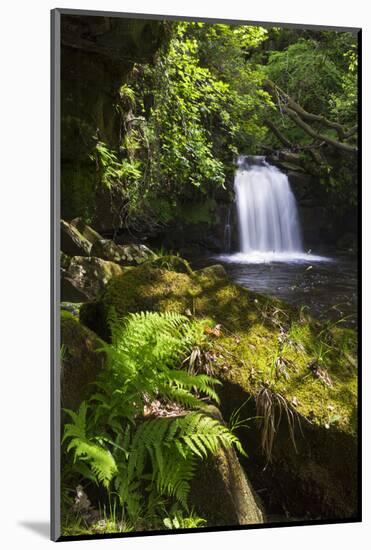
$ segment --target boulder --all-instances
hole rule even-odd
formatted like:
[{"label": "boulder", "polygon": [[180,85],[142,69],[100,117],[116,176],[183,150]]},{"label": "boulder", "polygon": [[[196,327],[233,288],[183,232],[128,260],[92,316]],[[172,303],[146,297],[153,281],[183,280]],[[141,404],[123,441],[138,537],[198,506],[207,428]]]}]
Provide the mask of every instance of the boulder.
[{"label": "boulder", "polygon": [[110,261],[121,263],[127,265],[137,265],[149,259],[156,257],[155,253],[146,246],[142,244],[137,244],[117,245],[111,240],[105,239],[101,239],[94,242],[91,251],[91,255]]},{"label": "boulder", "polygon": [[[196,475],[191,484],[190,500],[199,515],[207,520],[208,525],[217,526],[247,525],[264,523],[265,518],[261,503],[254,491],[239,461],[234,449],[221,448],[217,453],[199,464]],[[217,419],[223,420],[220,413],[216,407],[211,407],[218,412]]]},{"label": "boulder", "polygon": [[86,223],[85,223],[83,219],[78,217],[78,218],[73,219],[70,223],[72,225],[92,244],[97,241],[103,239],[103,237],[96,231],[90,226]]},{"label": "boulder", "polygon": [[91,383],[95,381],[103,368],[105,363],[105,358],[104,354],[96,351],[101,348],[103,343],[97,335],[79,322],[73,314],[67,311],[61,310],[61,407],[69,409],[76,410],[82,401],[89,398],[93,390]]},{"label": "boulder", "polygon": [[77,228],[65,221],[61,219],[61,250],[66,254],[70,256],[89,256],[92,246],[90,242],[79,232]]},{"label": "boulder", "polygon": [[114,262],[120,262],[122,259],[122,252],[120,246],[115,244],[112,240],[106,239],[99,239],[92,244],[91,255],[106,260]]},{"label": "boulder", "polygon": [[[103,260],[100,258],[93,257],[74,256],[70,260],[63,278],[62,293],[62,300],[67,301],[82,301],[77,299],[80,292],[85,297],[84,301],[96,298],[111,278],[122,274],[125,268],[113,262]],[[77,296],[73,299],[65,294],[65,290],[72,290],[72,286],[77,292]]]},{"label": "boulder", "polygon": [[129,265],[134,265],[139,264],[147,260],[156,258],[156,254],[145,245],[141,244],[129,244],[120,246],[123,255],[122,257],[122,261]]},{"label": "boulder", "polygon": [[65,273],[62,273],[61,278],[61,301],[80,303],[85,302],[88,298],[84,291],[80,289],[73,279],[69,278]]},{"label": "boulder", "polygon": [[227,273],[223,265],[219,264],[215,264],[204,268],[200,270],[198,270],[198,272],[210,277],[220,277],[224,278],[227,277]]}]

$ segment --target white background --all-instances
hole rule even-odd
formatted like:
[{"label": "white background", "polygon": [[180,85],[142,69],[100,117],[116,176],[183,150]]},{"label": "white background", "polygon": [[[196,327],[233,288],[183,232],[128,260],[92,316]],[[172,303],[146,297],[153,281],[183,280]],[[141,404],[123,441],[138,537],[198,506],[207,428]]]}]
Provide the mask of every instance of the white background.
[{"label": "white background", "polygon": [[[300,1],[272,0],[250,2],[233,0],[218,3],[214,0],[157,0],[153,1],[73,0],[59,5],[49,1],[6,0],[1,8],[0,52],[1,56],[0,91],[1,97],[0,138],[1,142],[0,187],[0,290],[0,402],[1,406],[0,457],[0,544],[4,549],[21,548],[34,549],[53,545],[48,539],[49,501],[49,190],[49,49],[50,39],[49,10],[56,7],[215,17],[237,19],[364,27],[363,51],[364,81],[363,101],[364,119],[370,122],[370,17],[365,13],[368,2],[359,0],[335,1],[316,0]],[[370,437],[369,424],[370,352],[370,294],[367,287],[370,274],[369,230],[370,180],[370,145],[368,129],[365,123],[364,149],[365,162],[363,179],[364,239],[364,340],[363,380],[364,396],[364,524],[271,529],[251,531],[109,540],[110,547],[143,548],[159,549],[214,546],[285,549],[295,547],[301,550],[333,547],[337,549],[364,548],[370,533]],[[67,544],[102,549],[107,541],[80,541]]]}]

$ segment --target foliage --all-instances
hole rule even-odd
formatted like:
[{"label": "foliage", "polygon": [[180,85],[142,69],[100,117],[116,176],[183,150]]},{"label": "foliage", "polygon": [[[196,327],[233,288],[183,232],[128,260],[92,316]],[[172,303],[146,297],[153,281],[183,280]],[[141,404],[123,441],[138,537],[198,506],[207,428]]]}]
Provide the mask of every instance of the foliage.
[{"label": "foliage", "polygon": [[[261,115],[270,96],[262,89],[263,72],[258,67],[247,62],[246,55],[264,40],[267,31],[260,27],[216,25],[192,23],[178,23],[173,26],[170,42],[160,49],[154,64],[135,64],[128,82],[121,86],[117,108],[122,118],[123,131],[121,151],[129,162],[129,166],[112,154],[103,143],[98,146],[102,171],[102,183],[112,189],[113,182],[123,188],[128,175],[140,186],[140,194],[133,180],[127,188],[130,198],[130,208],[143,218],[145,225],[168,223],[174,219],[188,219],[194,203],[208,204],[207,220],[214,215],[211,198],[226,185],[233,172],[233,158],[239,151],[248,149],[253,153],[267,131],[261,123]],[[127,173],[129,168],[136,171]]]},{"label": "foliage", "polygon": [[[337,124],[346,137],[343,141],[356,146],[357,114],[357,44],[355,35],[347,32],[317,32],[313,31],[301,36],[293,34],[285,35],[288,40],[282,49],[268,51],[264,68],[267,77],[282,89],[304,109],[315,116],[324,117],[330,121],[330,125],[321,126],[319,120],[311,123],[312,129],[331,139],[338,137],[333,124]],[[289,117],[284,114],[284,107],[279,101],[269,114],[270,123],[277,127],[291,144],[293,149],[300,152],[300,161],[305,170],[318,177],[323,185],[322,196],[322,201],[334,214],[341,214],[357,203],[356,176],[356,156],[350,153],[338,151],[333,146],[312,138]],[[269,139],[274,148],[282,148],[282,143],[273,132]],[[277,40],[278,28],[273,33],[275,43],[280,44]]]},{"label": "foliage", "polygon": [[233,447],[244,453],[237,438],[226,427],[203,411],[204,403],[202,396],[218,401],[214,387],[218,381],[206,375],[195,375],[179,368],[203,333],[203,324],[189,321],[185,316],[169,313],[139,313],[128,316],[124,323],[113,313],[110,320],[114,343],[103,348],[108,360],[108,370],[97,384],[97,391],[92,397],[89,403],[83,402],[78,412],[68,411],[72,421],[65,426],[64,441],[68,442],[67,451],[73,452],[75,470],[87,480],[93,480],[118,496],[124,517],[136,526],[144,513],[147,519],[162,513],[164,502],[177,502],[182,514],[188,510],[187,496],[198,461],[216,452],[220,446]]},{"label": "foliage", "polygon": [[199,517],[192,512],[190,515],[185,517],[182,512],[174,513],[171,517],[168,517],[163,520],[164,526],[168,529],[182,529],[197,528],[205,525],[206,523],[204,519]]},{"label": "foliage", "polygon": [[[282,144],[267,122],[274,124],[299,153],[300,161],[305,168],[321,178],[324,187],[323,201],[337,209],[348,202],[345,195],[350,188],[350,203],[356,203],[354,180],[355,167],[354,160],[314,141],[273,102],[264,85],[267,77],[309,112],[350,128],[355,127],[357,116],[357,61],[356,36],[348,32],[323,31],[274,28],[268,30],[260,26],[178,22],[172,24],[151,62],[136,60],[122,83],[117,88],[112,121],[119,119],[113,140],[100,127],[94,137],[91,123],[64,117],[65,142],[69,143],[72,135],[81,133],[84,137],[83,156],[89,149],[96,168],[96,179],[89,164],[89,177],[80,166],[63,168],[63,209],[69,211],[69,203],[80,204],[80,214],[88,218],[94,214],[93,194],[99,195],[102,188],[110,195],[113,216],[112,225],[147,234],[175,221],[196,224],[200,222],[210,223],[215,219],[216,199],[229,200],[235,160],[237,153],[264,154],[271,149],[282,148]],[[335,137],[334,128],[326,128],[325,133],[329,138]],[[354,142],[355,132],[349,139]]]}]

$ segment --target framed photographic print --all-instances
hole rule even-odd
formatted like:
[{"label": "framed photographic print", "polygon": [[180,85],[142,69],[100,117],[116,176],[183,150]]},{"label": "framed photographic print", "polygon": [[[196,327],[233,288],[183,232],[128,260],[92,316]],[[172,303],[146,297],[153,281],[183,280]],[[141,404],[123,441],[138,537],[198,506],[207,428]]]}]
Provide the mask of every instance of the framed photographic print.
[{"label": "framed photographic print", "polygon": [[57,9],[52,12],[52,539],[64,541],[86,539],[360,521],[359,354],[360,177],[359,108],[360,29]]}]

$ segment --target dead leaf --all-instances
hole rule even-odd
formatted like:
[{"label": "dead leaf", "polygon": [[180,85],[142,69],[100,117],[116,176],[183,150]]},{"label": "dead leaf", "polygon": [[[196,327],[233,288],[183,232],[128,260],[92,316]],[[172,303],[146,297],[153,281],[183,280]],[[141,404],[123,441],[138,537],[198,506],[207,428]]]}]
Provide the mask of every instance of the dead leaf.
[{"label": "dead leaf", "polygon": [[216,337],[220,337],[221,335],[221,329],[222,325],[220,324],[218,324],[213,327],[214,328],[205,327],[205,333],[212,335]]}]

